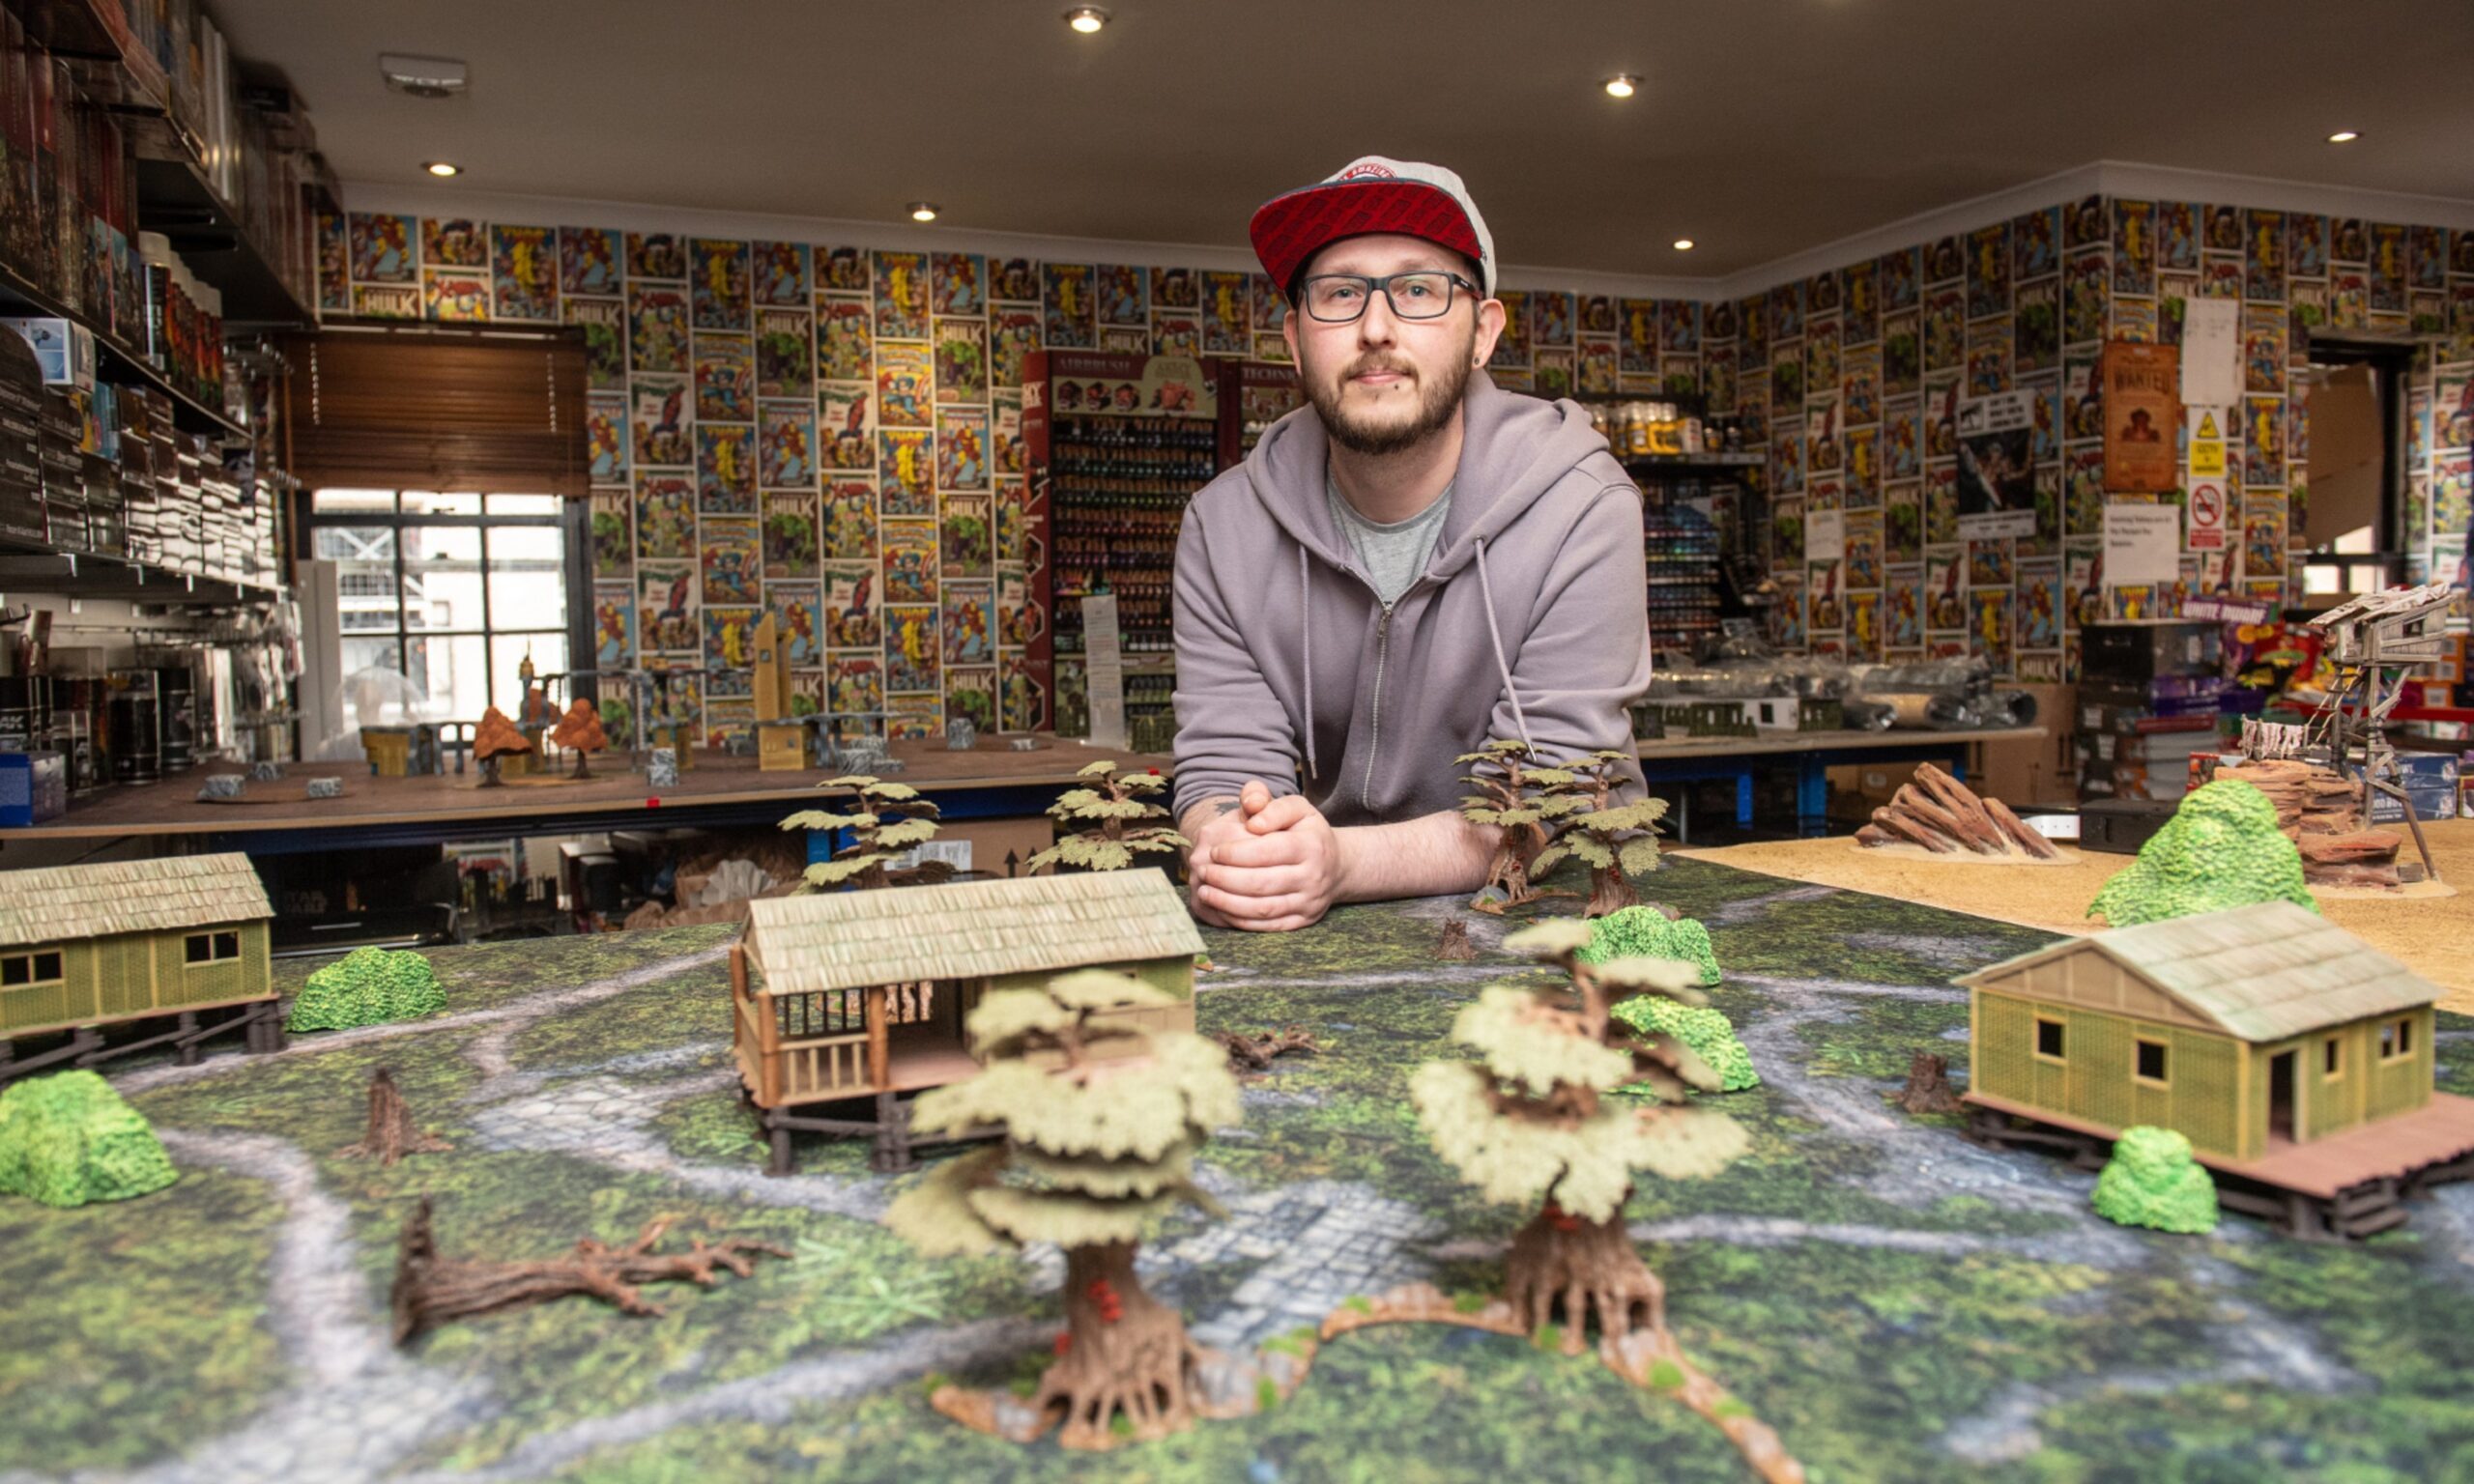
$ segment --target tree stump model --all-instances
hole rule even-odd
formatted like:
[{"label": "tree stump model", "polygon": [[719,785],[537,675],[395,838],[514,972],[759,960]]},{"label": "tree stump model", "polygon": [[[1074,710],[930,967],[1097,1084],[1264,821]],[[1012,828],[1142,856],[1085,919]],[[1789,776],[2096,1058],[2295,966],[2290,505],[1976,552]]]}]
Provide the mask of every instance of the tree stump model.
[{"label": "tree stump model", "polygon": [[1591,870],[1592,892],[1583,916],[1601,917],[1637,903],[1640,898],[1627,876],[1655,870],[1660,859],[1654,826],[1668,812],[1665,800],[1648,797],[1627,805],[1616,805],[1613,797],[1623,781],[1616,770],[1628,756],[1620,751],[1601,750],[1563,770],[1570,781],[1550,790],[1554,798],[1577,801],[1555,819],[1552,842],[1530,863],[1532,874],[1543,875],[1568,857],[1582,860]]},{"label": "tree stump model", "polygon": [[1947,1058],[1939,1054],[1919,1051],[1913,1054],[1907,1084],[1895,1100],[1903,1110],[1913,1115],[1960,1113],[1964,1108],[1947,1078]]},{"label": "tree stump model", "polygon": [[[1065,1249],[1065,1331],[1028,1404],[1037,1433],[1059,1421],[1061,1445],[1096,1449],[1181,1431],[1202,1411],[1197,1373],[1206,1356],[1188,1336],[1182,1316],[1147,1294],[1134,1269],[1139,1241],[1180,1202],[1217,1213],[1217,1207],[1191,1183],[1194,1156],[1214,1128],[1237,1124],[1243,1109],[1223,1049],[1192,1033],[1148,1034],[1100,1017],[1109,1012],[1168,1006],[1172,998],[1128,976],[1089,969],[1055,979],[1044,989],[992,990],[969,1017],[969,1032],[987,1067],[969,1080],[921,1095],[911,1127],[934,1134],[996,1125],[1005,1131],[1003,1145],[948,1162],[891,1203],[884,1222],[929,1257],[1050,1241]],[[945,1386],[931,1401],[956,1419],[987,1426],[988,1397]]]},{"label": "tree stump model", "polygon": [[576,759],[571,778],[577,780],[588,779],[590,755],[607,749],[607,739],[596,709],[590,700],[578,697],[548,736],[552,744],[574,752]]},{"label": "tree stump model", "polygon": [[1287,1026],[1260,1033],[1223,1031],[1211,1033],[1208,1038],[1226,1051],[1231,1069],[1240,1072],[1258,1073],[1268,1071],[1276,1058],[1292,1053],[1317,1054],[1323,1049],[1313,1036],[1301,1027]]},{"label": "tree stump model", "polygon": [[2293,842],[2301,857],[2305,881],[2312,886],[2356,886],[2391,889],[2404,884],[2398,858],[2406,840],[2400,831],[2372,827],[2361,813],[2359,786],[2334,769],[2297,759],[2262,759],[2219,768],[2213,781],[2236,781],[2256,786],[2275,807],[2279,831]]},{"label": "tree stump model", "polygon": [[443,1321],[528,1305],[580,1293],[595,1297],[632,1315],[658,1317],[663,1311],[641,1296],[639,1284],[685,1280],[708,1287],[717,1282],[717,1269],[750,1277],[756,1256],[791,1257],[787,1250],[772,1244],[733,1240],[714,1245],[696,1238],[689,1252],[664,1255],[653,1251],[671,1223],[667,1216],[647,1223],[633,1242],[614,1248],[590,1238],[578,1241],[568,1257],[535,1262],[498,1262],[443,1258],[436,1249],[429,1198],[421,1197],[400,1234],[398,1260],[390,1294],[394,1342],[401,1347]]},{"label": "tree stump model", "polygon": [[911,786],[864,775],[848,775],[826,780],[820,787],[852,789],[857,794],[850,812],[800,811],[782,820],[779,828],[849,832],[850,839],[828,859],[804,867],[805,890],[819,891],[837,888],[870,890],[894,885],[935,884],[952,876],[952,866],[941,861],[924,861],[907,868],[893,864],[913,847],[933,840],[938,832],[939,809]]},{"label": "tree stump model", "polygon": [[473,744],[474,755],[480,764],[482,775],[480,786],[503,786],[501,758],[506,756],[534,753],[533,744],[503,712],[492,706],[487,708],[476,728]]},{"label": "tree stump model", "polygon": [[[1607,1340],[1663,1326],[1663,1288],[1634,1251],[1621,1215],[1637,1167],[1673,1179],[1714,1175],[1747,1147],[1742,1129],[1722,1114],[1682,1107],[1688,1086],[1716,1091],[1719,1075],[1672,1036],[1639,1036],[1610,1013],[1616,1002],[1654,993],[1688,1005],[1704,1004],[1697,966],[1678,960],[1623,958],[1588,965],[1574,956],[1592,941],[1586,923],[1552,919],[1507,937],[1506,949],[1562,967],[1569,982],[1562,987],[1489,986],[1454,1019],[1453,1039],[1481,1052],[1480,1063],[1429,1062],[1411,1078],[1412,1099],[1435,1150],[1492,1204],[1539,1203],[1538,1212],[1514,1238],[1507,1269],[1508,1297],[1525,1330],[1541,1337],[1560,1321],[1564,1352],[1579,1355],[1591,1324]],[[1647,1106],[1603,1095],[1635,1083],[1654,1096]]]},{"label": "tree stump model", "polygon": [[1183,852],[1188,842],[1175,827],[1150,821],[1166,821],[1170,811],[1151,798],[1166,785],[1156,770],[1137,773],[1120,771],[1114,762],[1103,759],[1084,766],[1076,775],[1092,783],[1067,791],[1046,813],[1067,832],[1054,844],[1031,855],[1021,868],[1025,875],[1044,870],[1112,870],[1132,867],[1145,854]]},{"label": "tree stump model", "polygon": [[1568,893],[1539,891],[1531,883],[1531,866],[1548,842],[1546,820],[1579,808],[1578,799],[1554,797],[1547,790],[1573,783],[1573,775],[1566,770],[1535,766],[1528,747],[1520,741],[1497,739],[1454,760],[1472,767],[1465,781],[1476,792],[1463,798],[1462,817],[1473,823],[1497,827],[1500,832],[1486,879],[1470,908],[1494,914]]},{"label": "tree stump model", "polygon": [[1434,955],[1440,960],[1458,962],[1471,962],[1478,958],[1478,952],[1471,939],[1466,920],[1456,917],[1445,922]]},{"label": "tree stump model", "polygon": [[374,1072],[367,1091],[368,1118],[363,1140],[337,1151],[341,1157],[376,1157],[384,1167],[392,1167],[409,1154],[446,1152],[453,1146],[417,1127],[388,1068],[380,1068]]},{"label": "tree stump model", "polygon": [[1911,843],[1938,855],[2057,859],[2058,850],[1998,800],[1983,799],[1942,770],[1929,763],[1919,764],[1912,782],[1900,787],[1889,803],[1874,810],[1871,822],[1856,832],[1856,841],[1867,848]]}]

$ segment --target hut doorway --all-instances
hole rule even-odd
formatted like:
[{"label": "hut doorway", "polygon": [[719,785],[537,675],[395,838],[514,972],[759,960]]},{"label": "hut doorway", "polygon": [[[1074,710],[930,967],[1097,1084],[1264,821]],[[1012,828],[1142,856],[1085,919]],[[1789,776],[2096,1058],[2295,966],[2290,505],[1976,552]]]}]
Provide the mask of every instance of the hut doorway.
[{"label": "hut doorway", "polygon": [[2270,1059],[2269,1080],[2268,1136],[2271,1143],[2293,1141],[2295,1127],[2296,1051],[2289,1049],[2273,1054]]}]

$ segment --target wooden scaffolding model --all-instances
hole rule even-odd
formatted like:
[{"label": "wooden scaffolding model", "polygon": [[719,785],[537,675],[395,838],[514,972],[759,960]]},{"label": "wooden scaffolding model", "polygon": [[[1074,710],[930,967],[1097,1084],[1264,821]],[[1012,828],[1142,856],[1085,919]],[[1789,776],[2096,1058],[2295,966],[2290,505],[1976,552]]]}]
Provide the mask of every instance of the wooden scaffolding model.
[{"label": "wooden scaffolding model", "polygon": [[2386,794],[2399,802],[2430,880],[2439,876],[2411,800],[2400,783],[2395,752],[2386,736],[2386,720],[2402,697],[2402,671],[2443,658],[2447,620],[2456,601],[2456,589],[2445,582],[2371,593],[2347,602],[2312,620],[2308,626],[2327,636],[2326,654],[2341,677],[2328,706],[2313,725],[2314,736],[2327,747],[2329,759],[2341,771],[2354,767],[2361,785],[2361,818],[2371,821],[2373,793]]}]

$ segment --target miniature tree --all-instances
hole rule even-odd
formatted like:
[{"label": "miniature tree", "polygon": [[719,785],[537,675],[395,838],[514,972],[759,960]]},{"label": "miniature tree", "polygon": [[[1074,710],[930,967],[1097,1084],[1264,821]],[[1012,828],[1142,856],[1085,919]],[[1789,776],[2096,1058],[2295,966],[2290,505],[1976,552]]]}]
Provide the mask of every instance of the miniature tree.
[{"label": "miniature tree", "polygon": [[177,1176],[149,1124],[102,1078],[92,1070],[76,1070],[20,1081],[0,1094],[0,1193],[17,1194],[49,1206],[66,1208],[140,1196],[173,1184]]},{"label": "miniature tree", "polygon": [[1497,738],[1475,753],[1461,755],[1454,760],[1472,767],[1465,780],[1477,792],[1463,797],[1463,817],[1472,823],[1498,827],[1500,833],[1485,881],[1471,904],[1472,909],[1499,914],[1508,909],[1568,893],[1538,891],[1531,883],[1531,866],[1546,845],[1546,821],[1579,809],[1580,800],[1546,791],[1571,784],[1574,775],[1565,770],[1535,766],[1526,743]]},{"label": "miniature tree", "polygon": [[337,1030],[398,1021],[443,1011],[446,999],[428,961],[419,953],[364,947],[311,974],[284,1023],[288,1031]]},{"label": "miniature tree", "polygon": [[934,884],[949,877],[953,869],[945,862],[926,861],[905,869],[893,865],[903,854],[936,836],[939,809],[911,786],[864,775],[847,775],[826,780],[819,787],[853,789],[857,795],[851,812],[801,811],[781,821],[781,829],[844,830],[852,838],[828,860],[810,864],[804,869],[805,891],[842,887],[868,891],[892,885]]},{"label": "miniature tree", "polygon": [[2193,1157],[2192,1147],[2185,1135],[2163,1127],[2141,1126],[2126,1128],[2114,1144],[2113,1156],[2101,1173],[2092,1196],[2096,1213],[2118,1224],[2142,1226],[2168,1232],[2191,1234],[2210,1232],[2218,1222],[2218,1205],[2212,1178]]},{"label": "miniature tree", "polygon": [[1654,825],[1667,813],[1666,801],[1649,796],[1628,805],[1616,805],[1613,797],[1624,782],[1615,769],[1630,756],[1616,750],[1601,750],[1561,771],[1570,779],[1551,791],[1556,799],[1577,801],[1555,819],[1552,842],[1530,863],[1532,874],[1544,875],[1568,857],[1581,859],[1591,870],[1592,892],[1583,916],[1596,919],[1634,905],[1640,899],[1627,876],[1655,870],[1659,859]]},{"label": "miniature tree", "polygon": [[577,780],[588,779],[590,755],[607,748],[607,739],[593,702],[584,698],[577,698],[548,738],[554,745],[574,751],[576,755],[575,768],[570,777]]},{"label": "miniature tree", "polygon": [[485,712],[475,730],[473,745],[474,755],[480,762],[483,787],[503,785],[501,757],[507,755],[534,753],[533,743],[497,707],[491,706]]},{"label": "miniature tree", "polygon": [[[1663,1289],[1632,1246],[1621,1215],[1638,1169],[1674,1179],[1714,1175],[1747,1147],[1742,1129],[1724,1115],[1682,1106],[1688,1087],[1716,1089],[1719,1075],[1672,1035],[1636,1035],[1612,1013],[1614,1005],[1645,993],[1698,1004],[1697,968],[1678,960],[1623,958],[1589,965],[1575,956],[1591,938],[1587,924],[1557,918],[1507,937],[1506,949],[1557,964],[1568,977],[1568,986],[1491,985],[1454,1019],[1453,1039],[1481,1052],[1480,1063],[1427,1063],[1411,1077],[1411,1097],[1433,1146],[1491,1204],[1539,1204],[1537,1213],[1515,1235],[1507,1263],[1508,1300],[1520,1326],[1543,1344],[1560,1318],[1564,1352],[1578,1355],[1593,1318],[1602,1338],[1618,1342],[1638,1329],[1663,1329]],[[1639,1081],[1656,1099],[1649,1106],[1610,1100],[1602,1095]]]},{"label": "miniature tree", "polygon": [[1004,1144],[947,1163],[891,1204],[885,1223],[931,1257],[1049,1241],[1064,1248],[1066,1331],[1029,1404],[1043,1423],[1062,1418],[1065,1446],[1105,1447],[1124,1439],[1152,1439],[1189,1426],[1196,1407],[1199,1350],[1188,1337],[1181,1315],[1148,1296],[1135,1270],[1136,1247],[1149,1229],[1182,1201],[1217,1214],[1217,1207],[1191,1183],[1194,1156],[1213,1129],[1238,1123],[1243,1107],[1223,1048],[1191,1033],[1148,1034],[1099,1018],[1105,1011],[1170,1005],[1173,997],[1125,975],[1088,969],[1052,980],[1046,988],[991,991],[969,1017],[968,1030],[987,1068],[968,1080],[921,1095],[911,1115],[914,1131],[954,1134],[990,1125],[1003,1128]]},{"label": "miniature tree", "polygon": [[2258,788],[2235,780],[2218,780],[2187,794],[2172,818],[2142,847],[2135,862],[2109,880],[2090,903],[2087,916],[2102,915],[2112,927],[2126,927],[2282,899],[2317,911],[2307,886],[2298,849],[2280,830],[2275,806]]},{"label": "miniature tree", "polygon": [[1114,762],[1103,759],[1082,767],[1076,776],[1093,781],[1093,785],[1067,790],[1046,813],[1070,831],[1050,846],[1033,854],[1022,866],[1023,874],[1063,868],[1091,871],[1121,870],[1136,865],[1142,854],[1182,852],[1188,842],[1176,828],[1145,822],[1167,819],[1169,811],[1150,798],[1165,785],[1156,770],[1142,773],[1120,772]]}]

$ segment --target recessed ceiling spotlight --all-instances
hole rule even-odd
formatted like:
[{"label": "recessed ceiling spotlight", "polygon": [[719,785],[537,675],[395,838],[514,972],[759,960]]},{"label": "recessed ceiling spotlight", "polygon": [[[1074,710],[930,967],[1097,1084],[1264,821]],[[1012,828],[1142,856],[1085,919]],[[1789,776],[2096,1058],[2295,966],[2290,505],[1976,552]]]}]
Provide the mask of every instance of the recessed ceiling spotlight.
[{"label": "recessed ceiling spotlight", "polygon": [[1610,96],[1617,99],[1627,99],[1635,95],[1641,79],[1638,75],[1625,73],[1608,77],[1602,84],[1604,91]]},{"label": "recessed ceiling spotlight", "polygon": [[909,215],[914,221],[925,222],[933,221],[938,216],[940,209],[935,204],[924,201],[911,203],[907,208]]},{"label": "recessed ceiling spotlight", "polygon": [[1688,251],[1693,249],[1695,245],[1694,240],[1689,238],[1678,238],[1672,244],[1677,251]]},{"label": "recessed ceiling spotlight", "polygon": [[1064,18],[1069,26],[1076,32],[1086,35],[1095,34],[1102,30],[1111,17],[1106,9],[1098,6],[1085,5],[1074,7],[1064,12]]},{"label": "recessed ceiling spotlight", "polygon": [[425,161],[423,167],[427,173],[437,177],[446,178],[453,177],[462,173],[462,168],[454,163],[443,160]]},{"label": "recessed ceiling spotlight", "polygon": [[2328,142],[2335,144],[2341,144],[2354,141],[2361,137],[2359,131],[2350,129],[2343,129],[2332,133],[2328,137]]}]

